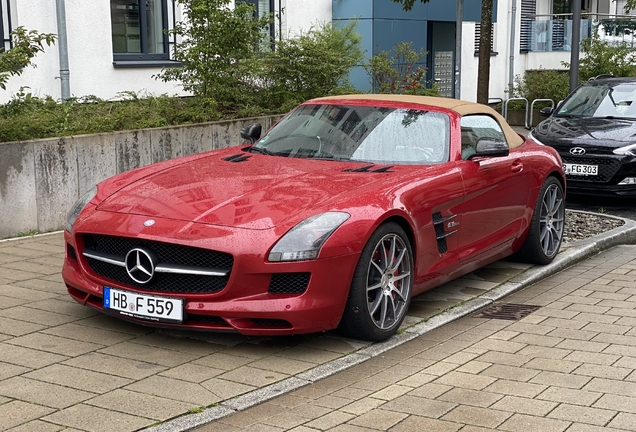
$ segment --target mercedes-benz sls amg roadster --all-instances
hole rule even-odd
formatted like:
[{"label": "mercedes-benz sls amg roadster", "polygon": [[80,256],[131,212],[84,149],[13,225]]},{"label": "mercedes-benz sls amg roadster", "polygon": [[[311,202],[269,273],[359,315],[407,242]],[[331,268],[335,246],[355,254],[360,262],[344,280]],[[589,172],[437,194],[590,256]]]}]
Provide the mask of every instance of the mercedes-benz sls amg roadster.
[{"label": "mercedes-benz sls amg roadster", "polygon": [[546,265],[557,255],[563,238],[565,218],[565,177],[557,151],[515,133],[502,117],[487,106],[445,98],[385,95],[351,95],[314,99],[296,107],[262,136],[260,124],[247,125],[241,132],[246,144],[158,163],[123,173],[104,181],[80,198],[68,213],[65,233],[66,249],[63,276],[70,295],[81,304],[136,323],[172,328],[237,332],[247,335],[286,335],[337,329],[350,336],[370,340],[385,340],[399,329],[413,296],[513,253],[527,261]]}]

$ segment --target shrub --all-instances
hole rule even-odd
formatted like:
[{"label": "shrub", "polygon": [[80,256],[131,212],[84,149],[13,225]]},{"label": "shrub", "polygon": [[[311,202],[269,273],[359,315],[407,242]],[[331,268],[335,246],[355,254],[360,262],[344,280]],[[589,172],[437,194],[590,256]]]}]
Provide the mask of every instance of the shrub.
[{"label": "shrub", "polygon": [[243,3],[238,3],[230,9],[230,0],[179,0],[187,19],[176,24],[171,34],[180,38],[180,42],[174,45],[173,59],[182,63],[180,67],[164,68],[157,78],[166,81],[177,80],[181,82],[183,89],[204,100],[213,99],[220,105],[229,107],[251,102],[252,93],[249,66],[254,61],[258,52],[267,42],[268,34],[264,31],[271,22],[272,17],[255,17],[253,6]]},{"label": "shrub", "polygon": [[367,72],[369,73],[374,90],[379,93],[393,93],[438,96],[439,92],[435,83],[426,81],[427,68],[418,65],[426,56],[426,51],[422,50],[418,51],[414,50],[411,42],[401,42],[393,46],[393,51],[383,51],[372,57],[366,67]]},{"label": "shrub", "polygon": [[[627,77],[634,76],[636,72],[636,53],[625,42],[614,45],[600,39],[599,33],[594,33],[592,38],[588,38],[581,41],[583,55],[579,62],[579,82],[585,81],[593,77],[604,74],[612,74],[618,77]],[[564,66],[569,68],[570,64],[566,62],[562,62]]]},{"label": "shrub", "polygon": [[261,70],[263,77],[264,88],[261,100],[264,107],[281,107],[290,108],[300,102],[317,97],[354,91],[348,79],[349,71],[362,60],[361,37],[355,30],[356,24],[354,23],[336,29],[329,23],[311,29],[300,36],[279,41],[274,52],[269,53],[263,60]]},{"label": "shrub", "polygon": [[[536,99],[550,99],[554,100],[555,104],[567,97],[569,90],[569,75],[568,71],[558,70],[548,70],[542,69],[540,70],[530,70],[526,71],[523,78],[517,76],[515,79],[515,85],[511,92],[511,97],[524,97],[531,103]],[[549,104],[542,104],[543,107]],[[540,107],[538,103],[536,107]]]},{"label": "shrub", "polygon": [[13,30],[10,36],[14,47],[7,51],[0,52],[0,87],[6,90],[6,83],[10,76],[16,75],[20,75],[25,67],[31,64],[31,60],[40,52],[44,52],[44,44],[49,46],[54,43],[57,35],[44,33],[39,33],[35,30],[27,31],[24,27],[20,26]]}]

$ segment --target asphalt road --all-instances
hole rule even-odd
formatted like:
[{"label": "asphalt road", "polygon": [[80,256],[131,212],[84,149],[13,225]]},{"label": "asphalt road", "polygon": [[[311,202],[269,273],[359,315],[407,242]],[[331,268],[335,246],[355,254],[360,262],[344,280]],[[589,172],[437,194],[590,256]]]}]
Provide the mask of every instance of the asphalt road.
[{"label": "asphalt road", "polygon": [[566,209],[587,211],[599,213],[604,213],[631,219],[636,221],[636,198],[625,198],[601,197],[574,195],[568,195],[566,199]]}]

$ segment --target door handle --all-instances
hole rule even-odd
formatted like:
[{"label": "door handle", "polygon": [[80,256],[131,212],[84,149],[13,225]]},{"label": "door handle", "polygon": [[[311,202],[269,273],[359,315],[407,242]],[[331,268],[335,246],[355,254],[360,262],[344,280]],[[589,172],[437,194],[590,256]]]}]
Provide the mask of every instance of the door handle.
[{"label": "door handle", "polygon": [[521,161],[517,160],[518,161],[514,161],[512,165],[511,170],[514,173],[519,173],[523,171],[523,164]]}]

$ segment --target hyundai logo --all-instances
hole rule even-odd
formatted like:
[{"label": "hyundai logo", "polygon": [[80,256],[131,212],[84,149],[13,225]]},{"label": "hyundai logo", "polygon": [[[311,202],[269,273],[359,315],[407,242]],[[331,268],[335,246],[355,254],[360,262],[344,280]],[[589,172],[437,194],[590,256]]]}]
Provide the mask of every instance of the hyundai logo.
[{"label": "hyundai logo", "polygon": [[158,258],[153,252],[139,248],[135,248],[128,252],[125,258],[125,264],[126,270],[131,279],[136,282],[142,284],[148,283],[153,277]]},{"label": "hyundai logo", "polygon": [[580,156],[585,154],[586,152],[587,151],[583,148],[579,147],[575,147],[573,148],[572,148],[568,151],[573,155],[575,155]]}]

